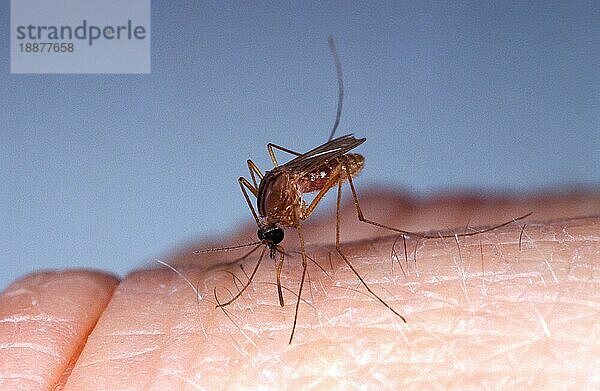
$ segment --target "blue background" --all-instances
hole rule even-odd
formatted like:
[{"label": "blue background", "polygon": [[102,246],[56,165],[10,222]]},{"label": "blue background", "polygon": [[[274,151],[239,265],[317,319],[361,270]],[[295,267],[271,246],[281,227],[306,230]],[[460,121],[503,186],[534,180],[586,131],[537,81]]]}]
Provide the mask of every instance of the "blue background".
[{"label": "blue background", "polygon": [[236,177],[247,174],[246,159],[251,157],[262,169],[270,167],[264,144],[271,141],[303,152],[325,141],[333,123],[337,98],[337,81],[325,37],[334,35],[345,73],[346,97],[339,135],[352,132],[369,139],[358,150],[367,157],[367,165],[357,185],[363,188],[374,184],[423,194],[458,189],[519,192],[576,185],[600,185],[600,134],[600,7],[597,2],[463,2],[449,6],[446,2],[375,2],[361,5],[348,2],[237,3],[231,2],[154,1],[152,5],[152,75],[10,75],[9,70],[9,3],[1,2],[0,13],[4,16],[0,31],[0,105],[3,111],[0,126],[0,288],[22,274],[41,268],[96,267],[122,274],[192,242],[230,232],[238,223],[252,221],[239,190]]}]

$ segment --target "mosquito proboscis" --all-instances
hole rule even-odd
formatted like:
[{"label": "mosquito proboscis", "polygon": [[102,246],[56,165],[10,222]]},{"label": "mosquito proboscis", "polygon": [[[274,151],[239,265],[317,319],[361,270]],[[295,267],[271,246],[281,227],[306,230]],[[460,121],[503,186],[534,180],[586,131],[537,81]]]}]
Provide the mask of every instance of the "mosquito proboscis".
[{"label": "mosquito proboscis", "polygon": [[[329,37],[328,42],[335,61],[339,87],[336,119],[328,141],[305,153],[300,153],[272,143],[267,144],[267,150],[274,167],[269,171],[262,172],[252,160],[246,160],[251,178],[240,177],[238,181],[242,192],[258,228],[257,235],[258,241],[237,246],[196,251],[198,253],[224,251],[254,246],[251,252],[264,245],[258,260],[247,281],[239,291],[228,302],[220,303],[216,307],[224,307],[232,303],[241,296],[251,283],[267,251],[275,264],[276,280],[279,304],[283,307],[284,301],[281,282],[281,273],[286,253],[281,244],[284,238],[284,228],[294,228],[298,233],[302,263],[302,273],[295,306],[294,319],[289,341],[292,342],[297,324],[298,312],[307,271],[307,257],[302,225],[305,220],[310,217],[323,198],[332,188],[337,187],[335,249],[338,254],[370,294],[405,323],[407,319],[393,308],[371,289],[343,252],[340,243],[340,210],[342,185],[347,182],[351,191],[354,206],[359,221],[404,235],[426,239],[431,238],[450,238],[471,236],[491,231],[527,217],[530,213],[498,225],[475,231],[446,234],[425,234],[396,228],[365,218],[360,206],[353,179],[364,167],[364,157],[352,151],[366,141],[366,138],[356,138],[351,134],[333,138],[340,121],[343,96],[343,82],[341,65],[333,40]],[[295,157],[283,164],[279,164],[274,150],[290,154]],[[307,204],[303,199],[303,194],[317,192],[311,202]],[[250,197],[256,198],[256,209]]]}]

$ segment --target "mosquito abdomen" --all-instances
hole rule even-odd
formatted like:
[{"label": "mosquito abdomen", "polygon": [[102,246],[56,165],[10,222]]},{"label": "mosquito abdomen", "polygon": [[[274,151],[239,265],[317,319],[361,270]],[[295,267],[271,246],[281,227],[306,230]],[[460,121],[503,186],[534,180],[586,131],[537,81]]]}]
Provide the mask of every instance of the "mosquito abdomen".
[{"label": "mosquito abdomen", "polygon": [[[309,193],[315,191],[321,190],[327,183],[340,164],[347,166],[347,171],[353,178],[361,171],[364,166],[364,157],[359,154],[347,154],[342,156],[329,160],[310,173],[306,174],[299,179],[299,188],[302,193]],[[344,170],[337,171],[343,177],[341,178],[346,179]],[[333,181],[334,186],[338,181]]]}]

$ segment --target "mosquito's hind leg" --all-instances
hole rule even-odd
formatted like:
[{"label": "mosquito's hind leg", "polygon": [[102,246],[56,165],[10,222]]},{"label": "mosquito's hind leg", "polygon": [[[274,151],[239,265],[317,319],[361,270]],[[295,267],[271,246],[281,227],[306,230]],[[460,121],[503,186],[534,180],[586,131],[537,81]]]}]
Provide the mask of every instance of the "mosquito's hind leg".
[{"label": "mosquito's hind leg", "polygon": [[343,167],[349,183],[358,219],[362,222],[399,233],[405,235],[414,236],[427,239],[438,238],[448,238],[472,236],[492,231],[510,224],[517,221],[524,219],[532,214],[532,211],[524,215],[494,226],[479,230],[475,230],[470,232],[466,232],[446,234],[425,234],[403,230],[373,221],[365,218],[359,204],[358,196],[353,183],[352,177],[345,167]]},{"label": "mosquito's hind leg", "polygon": [[340,216],[341,194],[341,189],[343,178],[340,176],[338,183],[337,190],[336,217],[336,250],[340,256],[359,280],[369,293],[374,297],[382,304],[392,312],[406,323],[406,319],[373,291],[354,267],[349,261],[345,255],[342,251],[340,244]]}]

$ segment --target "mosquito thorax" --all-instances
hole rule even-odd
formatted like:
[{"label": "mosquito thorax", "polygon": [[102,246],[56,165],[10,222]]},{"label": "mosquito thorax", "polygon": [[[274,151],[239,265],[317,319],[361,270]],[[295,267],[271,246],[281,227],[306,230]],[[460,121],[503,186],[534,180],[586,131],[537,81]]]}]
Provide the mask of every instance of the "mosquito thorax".
[{"label": "mosquito thorax", "polygon": [[275,245],[280,243],[284,238],[284,230],[278,227],[273,227],[275,228],[259,229],[257,233],[259,240],[265,241],[269,244],[273,244]]}]

